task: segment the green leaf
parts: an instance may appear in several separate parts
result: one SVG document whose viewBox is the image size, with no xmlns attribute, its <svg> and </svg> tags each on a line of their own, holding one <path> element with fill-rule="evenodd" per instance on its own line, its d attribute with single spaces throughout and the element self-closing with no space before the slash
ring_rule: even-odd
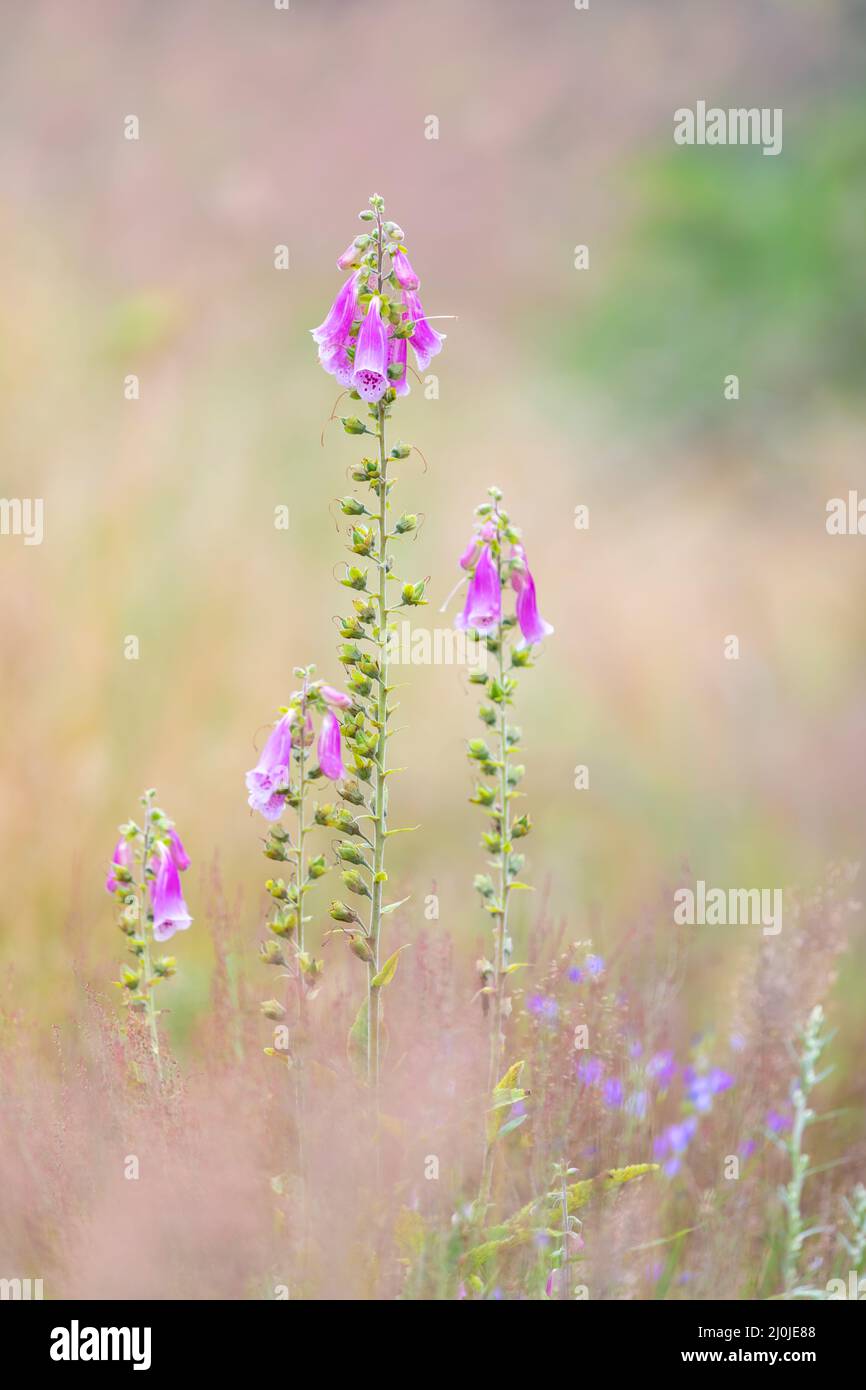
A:
<svg viewBox="0 0 866 1390">
<path fill-rule="evenodd" d="M 380 916 L 388 915 L 392 913 L 398 908 L 410 900 L 411 894 L 401 900 L 399 900 L 386 905 L 381 908 Z"/>
<path fill-rule="evenodd" d="M 402 946 L 388 958 L 381 969 L 373 978 L 371 982 L 371 988 L 380 989 L 391 982 L 395 975 L 401 951 L 408 948 L 408 943 Z"/>
<path fill-rule="evenodd" d="M 528 1118 L 528 1114 L 525 1112 L 521 1114 L 513 1117 L 502 1126 L 497 1133 L 496 1138 L 500 1139 L 517 1128 Z"/>
</svg>

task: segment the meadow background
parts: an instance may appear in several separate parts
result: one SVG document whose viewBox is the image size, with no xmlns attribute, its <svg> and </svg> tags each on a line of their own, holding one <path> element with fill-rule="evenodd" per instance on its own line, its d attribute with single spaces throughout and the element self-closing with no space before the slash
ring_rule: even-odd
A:
<svg viewBox="0 0 866 1390">
<path fill-rule="evenodd" d="M 431 578 L 420 624 L 438 624 L 476 504 L 495 481 L 523 530 L 544 613 L 557 631 L 520 687 L 532 884 L 515 914 L 517 957 L 534 963 L 526 990 L 539 989 L 558 950 L 581 941 L 604 958 L 612 997 L 640 996 L 682 1041 L 712 1035 L 723 1061 L 732 1036 L 770 1023 L 757 972 L 790 990 L 780 1036 L 823 997 L 838 1033 L 826 1108 L 843 1108 L 843 1186 L 862 1176 L 866 958 L 856 887 L 836 866 L 861 859 L 866 792 L 863 538 L 826 535 L 826 500 L 866 486 L 862 376 L 866 358 L 866 116 L 862 105 L 866 6 L 849 0 L 617 3 L 577 13 L 567 0 L 403 3 L 394 11 L 359 0 L 293 0 L 288 14 L 257 3 L 33 3 L 3 11 L 0 68 L 0 492 L 45 500 L 45 543 L 0 537 L 0 723 L 4 1046 L 55 1077 L 58 1047 L 76 1054 L 85 998 L 112 1014 L 121 944 L 102 882 L 117 828 L 150 785 L 177 823 L 194 864 L 185 881 L 195 927 L 179 940 L 166 1026 L 180 1064 L 194 1067 L 250 1037 L 245 1084 L 271 1086 L 258 1017 L 262 860 L 242 781 L 270 717 L 294 686 L 292 666 L 310 661 L 337 684 L 333 615 L 346 605 L 332 575 L 343 554 L 333 502 L 359 449 L 334 426 L 319 440 L 337 393 L 317 364 L 307 329 L 320 321 L 340 281 L 333 260 L 358 228 L 356 213 L 377 190 L 406 233 L 428 313 L 452 315 L 435 401 L 418 389 L 399 408 L 394 431 L 424 450 L 401 466 L 400 503 L 425 515 L 406 568 Z M 487 939 L 470 881 L 483 866 L 463 747 L 477 731 L 473 691 L 457 668 L 406 667 L 398 756 L 411 770 L 391 788 L 394 822 L 424 828 L 393 843 L 391 883 L 412 897 L 389 930 L 437 959 L 445 1002 L 430 1006 L 441 1036 L 480 1040 L 474 964 Z M 824 925 L 819 960 L 782 933 L 775 962 L 755 929 L 674 928 L 672 890 L 700 878 L 713 885 L 779 887 L 813 902 L 842 881 L 843 912 Z M 673 146 L 673 110 L 702 98 L 710 104 L 784 108 L 784 152 Z M 409 951 L 394 987 L 394 1051 L 410 1050 L 422 967 Z M 350 960 L 335 959 L 325 1000 L 336 1040 L 359 982 Z M 117 1267 L 108 1259 L 64 1287 L 103 1290 Z M 783 1097 L 774 1067 L 755 1083 L 768 1108 Z M 140 376 L 141 400 L 124 400 L 126 374 Z M 424 895 L 437 893 L 439 922 L 424 921 Z M 274 246 L 289 245 L 290 270 L 273 269 Z M 589 244 L 590 270 L 573 269 L 576 244 Z M 740 401 L 722 397 L 729 372 L 740 375 Z M 590 790 L 573 789 L 575 765 L 589 765 Z M 140 141 L 122 138 L 127 114 L 140 117 Z M 724 638 L 739 636 L 740 660 L 724 660 Z M 290 506 L 290 530 L 273 528 L 277 505 Z M 140 637 L 140 660 L 124 659 L 126 635 Z M 439 117 L 440 139 L 423 138 L 427 115 Z M 573 527 L 578 504 L 590 508 L 589 530 Z M 674 983 L 656 998 L 662 967 Z"/>
</svg>

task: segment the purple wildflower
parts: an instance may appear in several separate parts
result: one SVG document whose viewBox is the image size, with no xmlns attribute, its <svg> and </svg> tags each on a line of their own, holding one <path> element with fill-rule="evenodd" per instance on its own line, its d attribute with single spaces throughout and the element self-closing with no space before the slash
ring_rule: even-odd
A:
<svg viewBox="0 0 866 1390">
<path fill-rule="evenodd" d="M 341 751 L 341 733 L 339 721 L 329 709 L 324 716 L 318 742 L 317 750 L 320 768 L 326 777 L 335 781 L 345 777 L 345 769 L 343 765 Z"/>
<path fill-rule="evenodd" d="M 567 977 L 571 983 L 580 983 L 583 977 L 583 973 L 579 967 L 575 966 L 571 966 L 568 970 Z"/>
<path fill-rule="evenodd" d="M 781 1134 L 791 1128 L 791 1117 L 778 1112 L 774 1110 L 770 1110 L 765 1117 L 765 1122 L 768 1128 L 775 1134 Z"/>
<path fill-rule="evenodd" d="M 381 300 L 375 295 L 371 300 L 359 332 L 354 361 L 353 387 L 364 400 L 370 403 L 378 402 L 389 386 L 387 371 L 389 359 L 389 346 L 387 329 L 381 318 Z"/>
<path fill-rule="evenodd" d="M 601 975 L 605 968 L 605 961 L 599 956 L 590 953 L 585 960 L 585 968 L 592 977 L 597 977 Z"/>
<path fill-rule="evenodd" d="M 357 266 L 361 253 L 353 240 L 342 254 L 338 258 L 336 264 L 338 269 L 344 270 Z"/>
<path fill-rule="evenodd" d="M 677 1071 L 677 1066 L 673 1054 L 670 1050 L 663 1050 L 654 1054 L 647 1065 L 647 1076 L 658 1083 L 662 1090 L 667 1090 Z"/>
<path fill-rule="evenodd" d="M 584 1086 L 596 1086 L 600 1083 L 603 1072 L 603 1065 L 600 1059 L 594 1058 L 588 1058 L 583 1060 L 578 1064 L 577 1071 L 578 1078 Z"/>
<path fill-rule="evenodd" d="M 193 920 L 184 901 L 178 868 L 171 853 L 164 845 L 159 844 L 156 857 L 156 876 L 150 887 L 154 919 L 153 926 L 154 939 L 161 942 L 169 939 L 178 931 L 188 929 Z"/>
<path fill-rule="evenodd" d="M 338 690 L 328 685 L 322 685 L 319 692 L 328 705 L 340 708 L 350 708 L 352 703 L 351 697 L 346 693 Z"/>
<path fill-rule="evenodd" d="M 555 1021 L 558 1015 L 558 1004 L 555 997 L 536 994 L 529 997 L 527 1001 L 527 1007 L 530 1012 L 549 1022 Z"/>
<path fill-rule="evenodd" d="M 266 743 L 256 767 L 246 774 L 246 783 L 249 794 L 249 805 L 270 821 L 276 821 L 281 814 L 285 803 L 285 791 L 290 781 L 290 759 L 292 743 L 288 713 L 280 719 L 273 729 Z"/>
<path fill-rule="evenodd" d="M 416 293 L 407 288 L 404 292 L 404 302 L 410 320 L 414 322 L 414 327 L 409 340 L 414 349 L 420 371 L 425 371 L 433 357 L 441 351 L 445 336 L 431 328 L 424 313 L 423 307 Z"/>
<path fill-rule="evenodd" d="M 609 1078 L 605 1083 L 603 1088 L 602 1095 L 603 1103 L 609 1108 L 613 1109 L 618 1108 L 622 1105 L 623 1097 L 623 1087 L 621 1081 L 616 1078 Z"/>
<path fill-rule="evenodd" d="M 122 886 L 112 869 L 117 868 L 129 868 L 133 862 L 133 856 L 131 847 L 126 839 L 120 838 L 116 844 L 112 858 L 112 868 L 105 881 L 106 892 L 113 893 Z"/>
<path fill-rule="evenodd" d="M 391 337 L 389 345 L 389 367 L 399 367 L 403 369 L 398 377 L 392 374 L 389 378 L 390 384 L 397 396 L 407 396 L 410 392 L 407 363 L 408 359 L 408 340 L 403 337 Z"/>
<path fill-rule="evenodd" d="M 420 281 L 410 262 L 406 253 L 399 249 L 393 253 L 392 266 L 393 273 L 399 285 L 405 290 L 416 291 L 420 286 Z"/>
<path fill-rule="evenodd" d="M 674 1123 L 667 1127 L 654 1141 L 654 1156 L 659 1158 L 669 1155 L 663 1169 L 669 1176 L 673 1176 L 679 1170 L 681 1156 L 686 1150 L 697 1129 L 697 1121 L 694 1116 L 690 1116 L 680 1123 Z"/>
<path fill-rule="evenodd" d="M 713 1098 L 733 1085 L 733 1078 L 727 1073 L 716 1067 L 705 1073 L 696 1073 L 691 1067 L 684 1072 L 687 1098 L 701 1114 L 711 1111 Z"/>
<path fill-rule="evenodd" d="M 501 620 L 501 591 L 498 573 L 492 557 L 489 545 L 485 544 L 482 548 L 470 582 L 463 612 L 456 617 L 455 626 L 459 629 L 472 628 L 484 633 L 493 631 Z"/>
<path fill-rule="evenodd" d="M 358 304 L 359 272 L 355 272 L 345 283 L 338 294 L 322 324 L 317 328 L 310 330 L 314 340 L 319 346 L 321 354 L 345 345 L 348 339 L 352 323 L 356 315 Z"/>
<path fill-rule="evenodd" d="M 177 868 L 182 872 L 189 868 L 191 861 L 176 830 L 173 828 L 169 831 L 170 845 L 170 852 Z"/>
<path fill-rule="evenodd" d="M 555 628 L 541 617 L 538 609 L 534 579 L 524 557 L 524 570 L 512 572 L 512 583 L 517 592 L 516 605 L 516 613 L 523 638 L 523 646 L 539 643 L 545 637 L 553 634 Z"/>
</svg>

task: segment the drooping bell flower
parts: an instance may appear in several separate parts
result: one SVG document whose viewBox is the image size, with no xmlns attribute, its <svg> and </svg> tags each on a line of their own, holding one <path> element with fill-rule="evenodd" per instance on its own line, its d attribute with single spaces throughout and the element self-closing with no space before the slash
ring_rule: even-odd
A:
<svg viewBox="0 0 866 1390">
<path fill-rule="evenodd" d="M 188 929 L 193 920 L 184 901 L 178 869 L 171 852 L 164 845 L 159 844 L 155 866 L 156 876 L 149 886 L 154 917 L 153 928 L 154 939 L 160 942 L 167 941 L 178 931 Z"/>
<path fill-rule="evenodd" d="M 360 250 L 355 244 L 354 239 L 342 254 L 338 258 L 336 264 L 338 269 L 345 270 L 357 265 L 361 254 Z"/>
<path fill-rule="evenodd" d="M 329 709 L 324 715 L 317 747 L 319 765 L 325 776 L 334 781 L 342 779 L 346 775 L 341 753 L 341 733 L 339 721 Z"/>
<path fill-rule="evenodd" d="M 112 869 L 107 876 L 105 884 L 106 891 L 113 894 L 119 888 L 123 886 L 113 872 L 114 868 L 129 868 L 133 862 L 132 848 L 127 840 L 120 838 L 116 844 L 112 858 Z"/>
<path fill-rule="evenodd" d="M 498 573 L 491 554 L 490 546 L 485 544 L 482 548 L 473 574 L 469 584 L 464 610 L 456 619 L 456 626 L 460 629 L 475 629 L 483 633 L 488 633 L 497 627 L 501 619 L 501 590 Z"/>
<path fill-rule="evenodd" d="M 325 349 L 334 348 L 344 345 L 349 336 L 351 325 L 357 313 L 358 305 L 358 292 L 360 272 L 357 272 L 347 280 L 338 294 L 322 324 L 317 328 L 310 330 L 315 342 Z"/>
<path fill-rule="evenodd" d="M 322 685 L 320 688 L 320 693 L 323 699 L 330 705 L 340 708 L 350 708 L 352 704 L 352 698 L 346 693 L 338 690 L 328 685 Z"/>
<path fill-rule="evenodd" d="M 408 357 L 408 340 L 403 337 L 391 337 L 389 347 L 389 366 L 399 366 L 403 369 L 401 375 L 396 377 L 391 374 L 389 381 L 397 396 L 407 396 L 410 392 L 407 361 Z"/>
<path fill-rule="evenodd" d="M 469 544 L 459 560 L 460 567 L 466 570 L 471 569 L 478 551 L 480 541 L 478 536 L 473 536 Z"/>
<path fill-rule="evenodd" d="M 182 872 L 189 868 L 191 861 L 176 830 L 173 827 L 169 832 L 169 836 L 171 843 L 170 848 L 170 852 L 177 868 Z"/>
<path fill-rule="evenodd" d="M 542 618 L 538 609 L 534 579 L 524 559 L 524 568 L 519 577 L 519 586 L 515 585 L 517 590 L 516 605 L 516 613 L 523 639 L 523 647 L 542 641 L 544 637 L 551 635 L 555 628 Z M 517 575 L 515 571 L 511 578 L 513 584 Z"/>
<path fill-rule="evenodd" d="M 371 403 L 379 401 L 389 384 L 387 374 L 389 355 L 388 331 L 381 317 L 381 303 L 379 297 L 373 296 L 359 332 L 354 361 L 353 387 L 363 399 Z"/>
<path fill-rule="evenodd" d="M 354 343 L 350 337 L 346 342 L 329 347 L 320 347 L 318 355 L 320 364 L 326 372 L 334 376 L 340 386 L 347 388 L 351 386 L 354 372 L 354 365 L 347 352 L 347 346 Z"/>
<path fill-rule="evenodd" d="M 426 317 L 420 300 L 414 290 L 406 289 L 404 293 L 404 304 L 410 318 L 414 323 L 414 328 L 409 340 L 414 349 L 420 371 L 425 371 L 433 357 L 441 351 L 445 336 L 439 333 L 431 327 Z"/>
<path fill-rule="evenodd" d="M 411 264 L 408 257 L 404 251 L 396 250 L 392 258 L 392 270 L 397 281 L 404 290 L 417 290 L 420 286 L 420 281 Z"/>
<path fill-rule="evenodd" d="M 287 788 L 290 778 L 290 761 L 292 742 L 288 713 L 276 724 L 265 745 L 257 766 L 246 774 L 246 783 L 249 794 L 248 801 L 252 809 L 257 811 L 270 821 L 277 820 L 282 812 L 285 801 L 285 792 L 279 793 L 278 788 Z"/>
</svg>

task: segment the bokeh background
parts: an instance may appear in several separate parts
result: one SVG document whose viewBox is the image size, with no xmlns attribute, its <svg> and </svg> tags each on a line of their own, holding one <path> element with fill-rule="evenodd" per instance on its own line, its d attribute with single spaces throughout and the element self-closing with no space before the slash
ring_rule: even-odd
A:
<svg viewBox="0 0 866 1390">
<path fill-rule="evenodd" d="M 399 410 L 398 433 L 424 450 L 404 465 L 399 500 L 425 517 L 406 568 L 431 580 L 420 622 L 438 624 L 476 504 L 495 481 L 524 532 L 544 612 L 557 631 L 519 690 L 533 836 L 517 933 L 529 958 L 539 909 L 624 971 L 636 931 L 651 920 L 664 940 L 673 886 L 686 883 L 816 889 L 831 863 L 860 860 L 866 804 L 864 538 L 826 535 L 826 500 L 866 486 L 862 376 L 866 353 L 864 5 L 850 0 L 660 0 L 574 7 L 569 0 L 411 0 L 391 9 L 363 0 L 293 0 L 287 13 L 265 0 L 81 0 L 69 5 L 4 6 L 0 52 L 0 452 L 3 495 L 45 499 L 45 543 L 0 537 L 2 957 L 18 1009 L 62 1024 L 84 979 L 106 991 L 122 952 L 102 880 L 118 825 L 154 785 L 194 857 L 187 890 L 197 925 L 178 945 L 169 1027 L 181 1053 L 210 987 L 213 959 L 203 883 L 216 858 L 253 957 L 262 923 L 260 833 L 247 808 L 242 777 L 300 662 L 336 681 L 334 614 L 346 605 L 333 576 L 343 553 L 333 504 L 360 449 L 327 421 L 336 395 L 308 339 L 340 283 L 334 264 L 372 190 L 404 228 L 429 314 L 451 315 L 435 401 L 417 389 Z M 434 890 L 467 1009 L 486 927 L 470 888 L 482 860 L 463 744 L 477 732 L 473 691 L 454 667 L 407 668 L 393 820 L 424 829 L 393 841 L 392 881 L 414 897 L 394 922 L 395 938 L 413 940 Z M 753 928 L 676 936 L 687 957 L 682 1003 L 697 1028 L 734 1020 L 729 990 L 758 941 Z M 701 98 L 714 105 L 783 107 L 784 150 L 675 147 L 672 112 Z M 859 915 L 836 1001 L 842 1055 L 862 1056 L 864 955 Z M 726 374 L 740 375 L 740 401 L 723 399 Z M 590 790 L 574 790 L 575 765 L 589 766 Z M 128 373 L 140 376 L 140 400 L 123 398 Z M 139 116 L 140 140 L 123 139 L 126 115 Z M 739 636 L 740 660 L 723 659 L 726 635 Z M 285 243 L 291 269 L 274 270 L 274 246 Z M 124 659 L 126 635 L 140 637 L 140 660 Z M 291 507 L 289 531 L 274 529 L 277 505 Z M 573 268 L 579 243 L 590 246 L 590 269 Z M 575 506 L 589 507 L 589 530 L 574 529 Z M 439 139 L 425 139 L 427 116 L 439 118 Z M 846 1099 L 863 1098 L 855 1072 Z"/>
</svg>

